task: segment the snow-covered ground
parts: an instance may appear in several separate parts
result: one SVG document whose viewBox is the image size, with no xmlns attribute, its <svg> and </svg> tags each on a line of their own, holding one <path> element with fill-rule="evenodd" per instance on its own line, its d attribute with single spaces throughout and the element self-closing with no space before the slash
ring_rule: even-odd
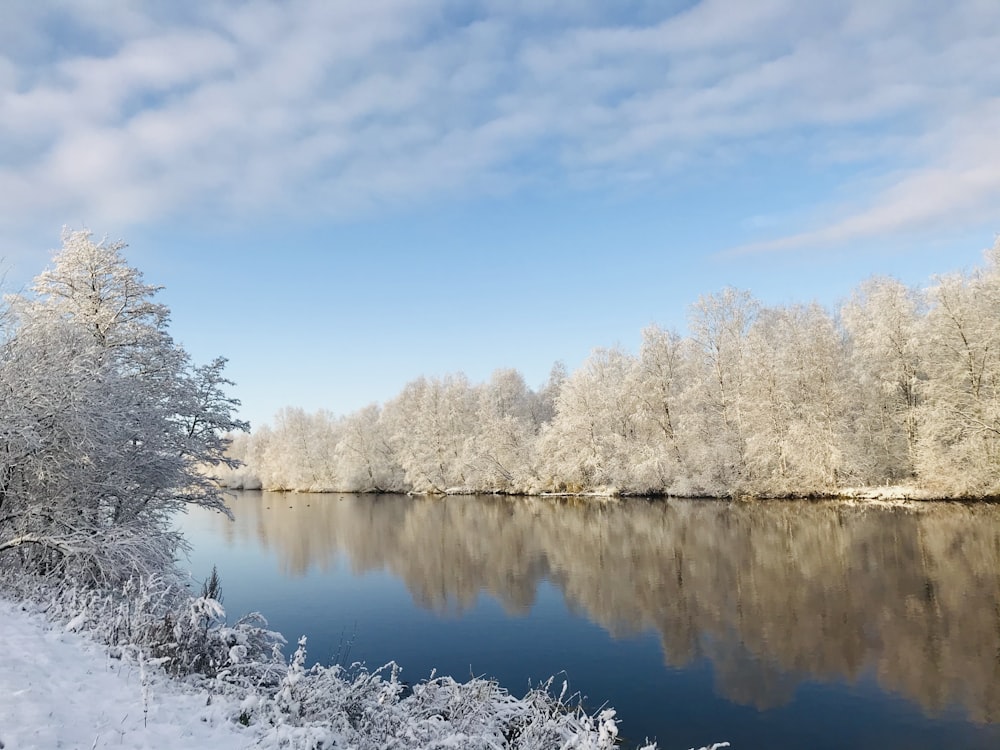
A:
<svg viewBox="0 0 1000 750">
<path fill-rule="evenodd" d="M 179 681 L 171 679 L 158 668 L 143 669 L 130 659 L 112 659 L 106 649 L 84 636 L 54 627 L 42 615 L 29 613 L 19 605 L 0 599 L 0 746 L 7 750 L 53 750 L 57 748 L 134 748 L 138 749 L 197 748 L 228 750 L 254 745 L 257 733 L 225 718 L 234 711 L 223 711 L 223 698 L 214 695 L 209 705 L 207 693 L 190 691 Z"/>
</svg>

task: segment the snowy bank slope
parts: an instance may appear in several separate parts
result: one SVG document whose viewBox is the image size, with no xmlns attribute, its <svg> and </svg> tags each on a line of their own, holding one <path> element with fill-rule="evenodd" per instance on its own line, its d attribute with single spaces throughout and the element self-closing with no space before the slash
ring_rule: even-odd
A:
<svg viewBox="0 0 1000 750">
<path fill-rule="evenodd" d="M 160 669 L 148 668 L 145 688 L 140 667 L 128 661 L 108 658 L 105 648 L 82 636 L 56 629 L 41 616 L 25 612 L 20 606 L 0 599 L 0 741 L 7 750 L 47 750 L 59 748 L 121 748 L 148 749 L 209 747 L 215 750 L 233 750 L 254 745 L 257 733 L 226 720 L 220 696 L 213 696 L 211 706 L 205 693 L 187 692 L 182 684 L 166 676 Z"/>
</svg>

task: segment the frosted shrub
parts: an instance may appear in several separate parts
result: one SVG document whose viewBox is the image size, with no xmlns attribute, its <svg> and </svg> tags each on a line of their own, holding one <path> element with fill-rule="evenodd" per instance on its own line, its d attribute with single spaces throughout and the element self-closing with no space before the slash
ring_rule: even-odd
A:
<svg viewBox="0 0 1000 750">
<path fill-rule="evenodd" d="M 231 626 L 227 624 L 222 606 L 217 600 L 205 596 L 191 597 L 183 586 L 170 577 L 156 576 L 128 579 L 121 588 L 110 591 L 83 587 L 46 578 L 18 576 L 12 571 L 0 571 L 0 586 L 19 599 L 34 601 L 51 619 L 67 621 L 66 629 L 88 631 L 93 638 L 110 646 L 112 655 L 142 652 L 176 676 L 200 674 L 210 677 L 223 676 L 234 681 L 276 683 L 283 664 L 279 648 L 286 642 L 280 634 L 268 629 L 264 618 L 256 613 L 245 616 Z"/>
<path fill-rule="evenodd" d="M 433 748 L 448 747 L 477 748 L 609 750 L 617 745 L 617 726 L 614 710 L 604 710 L 594 716 L 565 699 L 565 690 L 557 697 L 550 692 L 551 682 L 529 692 L 524 698 L 517 699 L 492 680 L 474 679 L 462 684 L 449 677 L 433 677 L 410 688 L 399 680 L 399 667 L 392 663 L 372 672 L 357 663 L 348 669 L 338 666 L 305 668 L 305 640 L 301 641 L 275 691 L 259 690 L 246 697 L 241 706 L 241 720 L 263 730 L 263 747 L 322 748 L 337 743 L 361 750 L 381 750 L 385 748 Z"/>
<path fill-rule="evenodd" d="M 264 618 L 255 613 L 242 618 L 232 627 L 226 625 L 224 608 L 217 600 L 205 597 L 189 598 L 184 607 L 165 613 L 158 627 L 153 627 L 150 644 L 157 655 L 169 657 L 168 670 L 176 675 L 197 674 L 215 677 L 223 670 L 238 671 L 249 662 L 257 662 L 262 658 L 269 659 L 274 644 L 284 642 L 280 635 L 267 630 Z"/>
</svg>

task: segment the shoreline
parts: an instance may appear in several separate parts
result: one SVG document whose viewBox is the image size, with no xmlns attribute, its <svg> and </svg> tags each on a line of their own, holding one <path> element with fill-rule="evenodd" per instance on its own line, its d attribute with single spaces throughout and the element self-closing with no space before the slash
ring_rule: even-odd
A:
<svg viewBox="0 0 1000 750">
<path fill-rule="evenodd" d="M 726 494 L 678 494 L 666 492 L 631 492 L 608 488 L 574 491 L 515 492 L 500 490 L 475 490 L 467 488 L 450 488 L 444 491 L 312 489 L 222 487 L 226 492 L 264 492 L 280 494 L 361 495 L 400 495 L 429 498 L 437 497 L 478 496 L 553 499 L 575 499 L 608 502 L 623 499 L 668 500 L 692 500 L 746 502 L 786 501 L 805 502 L 838 501 L 854 504 L 912 507 L 925 503 L 1000 504 L 1000 495 L 947 495 L 907 485 L 895 485 L 885 487 L 852 487 L 822 492 L 788 493 L 761 493 L 741 492 Z"/>
</svg>

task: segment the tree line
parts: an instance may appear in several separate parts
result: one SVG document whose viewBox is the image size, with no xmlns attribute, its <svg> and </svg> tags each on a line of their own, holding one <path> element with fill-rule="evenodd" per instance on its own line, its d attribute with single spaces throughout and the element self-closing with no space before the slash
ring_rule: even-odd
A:
<svg viewBox="0 0 1000 750">
<path fill-rule="evenodd" d="M 219 476 L 229 486 L 304 491 L 533 494 L 550 492 L 696 496 L 811 496 L 843 492 L 856 487 L 902 486 L 944 497 L 979 497 L 1000 495 L 1000 240 L 976 269 L 936 277 L 924 288 L 912 288 L 891 277 L 874 277 L 861 284 L 837 311 L 813 303 L 766 307 L 747 292 L 731 288 L 699 298 L 689 311 L 687 335 L 654 325 L 643 331 L 641 350 L 598 349 L 572 374 L 557 363 L 546 385 L 531 390 L 516 369 L 497 370 L 487 383 L 472 383 L 462 374 L 413 380 L 394 398 L 344 416 L 289 407 L 279 411 L 272 424 L 235 437 L 228 456 L 247 465 Z"/>
</svg>

